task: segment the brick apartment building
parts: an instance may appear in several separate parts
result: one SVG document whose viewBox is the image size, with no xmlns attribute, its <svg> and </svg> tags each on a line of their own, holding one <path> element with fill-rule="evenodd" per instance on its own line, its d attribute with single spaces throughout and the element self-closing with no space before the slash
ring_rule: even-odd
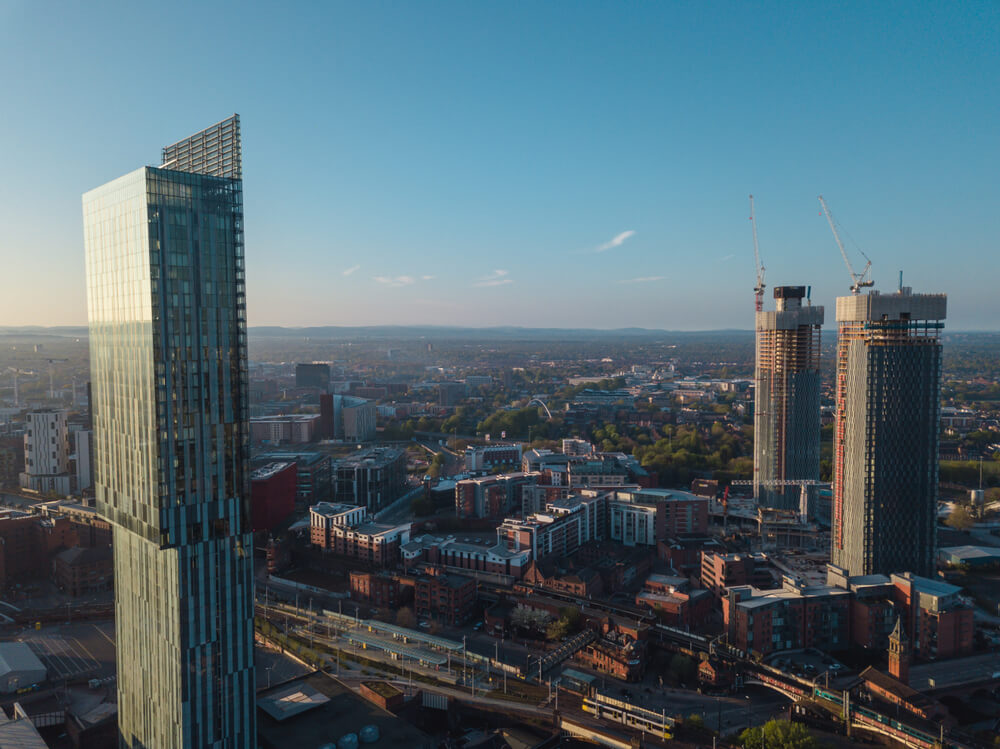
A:
<svg viewBox="0 0 1000 749">
<path fill-rule="evenodd" d="M 486 544 L 466 543 L 451 537 L 446 538 L 424 535 L 409 542 L 402 547 L 403 562 L 408 568 L 423 563 L 443 566 L 461 571 L 483 572 L 520 579 L 523 575 L 531 559 L 530 551 L 524 550 L 511 550 L 503 543 Z"/>
<path fill-rule="evenodd" d="M 974 634 L 973 608 L 960 599 L 961 587 L 907 573 L 891 575 L 894 599 L 903 617 L 903 630 L 911 636 L 912 652 L 916 658 L 927 660 L 942 659 L 971 654 L 973 648 Z"/>
<path fill-rule="evenodd" d="M 458 481 L 455 488 L 455 503 L 457 515 L 461 518 L 487 518 L 498 522 L 511 513 L 521 511 L 523 490 L 527 486 L 534 486 L 540 474 L 518 472 Z"/>
<path fill-rule="evenodd" d="M 113 558 L 111 546 L 102 546 L 86 548 L 77 546 L 56 554 L 53 563 L 53 578 L 59 588 L 73 597 L 111 589 L 113 576 Z"/>
<path fill-rule="evenodd" d="M 647 606 L 657 615 L 661 622 L 670 626 L 687 627 L 696 627 L 706 621 L 712 613 L 714 602 L 713 596 L 709 591 L 690 588 L 690 581 L 686 578 L 652 574 L 644 582 L 642 590 L 636 594 L 635 600 L 636 606 Z"/>
<path fill-rule="evenodd" d="M 0 513 L 0 590 L 19 583 L 45 577 L 51 568 L 50 560 L 57 551 L 77 546 L 79 541 L 75 524 L 65 516 L 30 515 L 16 511 Z"/>
<path fill-rule="evenodd" d="M 380 608 L 398 609 L 403 602 L 403 591 L 409 589 L 401 586 L 400 579 L 394 575 L 382 574 L 359 571 L 351 571 L 349 577 L 350 592 L 352 600 L 367 603 Z"/>
<path fill-rule="evenodd" d="M 416 579 L 414 594 L 414 605 L 417 615 L 422 618 L 428 617 L 437 619 L 452 626 L 459 625 L 467 621 L 473 611 L 477 595 L 477 582 L 472 578 L 445 572 L 438 568 L 431 568 L 427 574 Z"/>
<path fill-rule="evenodd" d="M 320 503 L 310 508 L 310 539 L 312 544 L 330 553 L 350 559 L 366 565 L 382 568 L 395 567 L 401 560 L 401 547 L 409 542 L 410 524 L 392 525 L 375 523 L 367 520 L 367 508 L 327 503 Z"/>
<path fill-rule="evenodd" d="M 722 553 L 718 551 L 703 551 L 701 555 L 701 572 L 700 577 L 702 587 L 712 592 L 716 599 L 722 599 L 726 594 L 726 589 L 735 586 L 751 586 L 764 589 L 773 587 L 774 580 L 770 571 L 771 567 L 768 557 L 761 553 Z"/>
<path fill-rule="evenodd" d="M 729 587 L 722 601 L 724 626 L 729 635 L 729 643 L 742 650 L 757 652 L 765 656 L 775 652 L 813 647 L 836 651 L 849 645 L 848 629 L 850 594 L 847 590 L 829 586 L 808 586 L 786 574 L 781 590 L 760 590 L 748 585 Z"/>
<path fill-rule="evenodd" d="M 902 630 L 908 639 L 907 647 L 914 657 L 923 660 L 942 659 L 967 655 L 973 652 L 974 636 L 973 608 L 960 597 L 961 588 L 944 582 L 905 573 L 890 575 L 869 575 L 848 577 L 844 569 L 828 564 L 827 583 L 851 592 L 850 637 L 852 643 L 873 650 L 885 650 L 889 645 L 889 639 L 898 619 L 902 624 Z"/>
</svg>

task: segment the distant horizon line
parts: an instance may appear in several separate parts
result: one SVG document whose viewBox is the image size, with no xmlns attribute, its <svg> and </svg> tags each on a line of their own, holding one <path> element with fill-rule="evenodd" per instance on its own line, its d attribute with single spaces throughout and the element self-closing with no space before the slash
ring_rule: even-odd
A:
<svg viewBox="0 0 1000 749">
<path fill-rule="evenodd" d="M 688 334 L 693 333 L 754 333 L 756 329 L 735 327 L 679 329 L 651 328 L 640 326 L 626 326 L 610 328 L 590 327 L 505 325 L 478 326 L 427 324 L 379 323 L 377 324 L 349 325 L 324 324 L 320 325 L 287 325 L 265 324 L 247 326 L 247 331 L 304 331 L 337 330 L 367 330 L 390 329 L 413 330 L 425 329 L 439 331 L 455 330 L 460 331 L 571 331 L 610 333 L 634 331 L 644 333 Z M 89 332 L 89 326 L 85 324 L 61 324 L 57 325 L 0 325 L 0 333 L 23 331 L 64 331 Z M 965 328 L 945 329 L 944 334 L 967 333 L 989 333 L 1000 334 L 999 328 Z M 837 331 L 837 325 L 822 325 L 821 330 Z"/>
</svg>

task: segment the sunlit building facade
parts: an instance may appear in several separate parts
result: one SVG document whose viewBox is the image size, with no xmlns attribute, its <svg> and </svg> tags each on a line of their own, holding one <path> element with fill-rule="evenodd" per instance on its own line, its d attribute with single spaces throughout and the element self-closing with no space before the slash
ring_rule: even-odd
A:
<svg viewBox="0 0 1000 749">
<path fill-rule="evenodd" d="M 940 336 L 946 314 L 945 294 L 914 294 L 905 286 L 893 294 L 868 293 L 838 298 L 836 314 L 839 330 L 836 360 L 836 405 L 833 450 L 834 473 L 831 545 L 831 562 L 853 576 L 905 572 L 930 578 L 935 571 L 940 409 L 941 349 Z"/>
<path fill-rule="evenodd" d="M 163 150 L 163 166 L 142 168 L 83 195 L 93 404 L 95 492 L 98 511 L 113 523 L 120 745 L 124 747 L 255 747 L 252 550 L 249 519 L 248 426 L 242 188 L 239 118 L 235 116 Z"/>
<path fill-rule="evenodd" d="M 777 309 L 756 311 L 755 423 L 754 428 L 754 493 L 761 505 L 784 509 L 795 509 L 799 503 L 799 487 L 786 482 L 819 479 L 820 459 L 820 340 L 825 308 L 808 304 L 805 286 L 780 286 L 773 289 Z"/>
</svg>

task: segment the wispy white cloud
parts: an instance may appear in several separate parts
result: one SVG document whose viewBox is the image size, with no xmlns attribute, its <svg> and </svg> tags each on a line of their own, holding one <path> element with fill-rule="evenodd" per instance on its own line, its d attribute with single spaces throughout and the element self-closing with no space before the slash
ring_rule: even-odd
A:
<svg viewBox="0 0 1000 749">
<path fill-rule="evenodd" d="M 733 259 L 736 255 L 731 253 L 721 258 L 718 262 L 724 262 Z"/>
<path fill-rule="evenodd" d="M 353 266 L 342 271 L 342 275 L 346 276 L 350 276 L 362 267 L 358 264 Z"/>
<path fill-rule="evenodd" d="M 617 235 L 609 241 L 597 247 L 594 251 L 600 253 L 620 246 L 637 232 L 633 230 L 627 230 Z"/>
<path fill-rule="evenodd" d="M 647 277 L 638 277 L 630 279 L 620 280 L 617 282 L 624 284 L 639 283 L 654 282 L 662 280 L 666 277 L 662 276 L 649 276 Z"/>
<path fill-rule="evenodd" d="M 416 282 L 413 277 L 405 275 L 392 277 L 386 276 L 377 276 L 372 278 L 377 282 L 389 287 L 401 287 L 411 285 Z"/>
<path fill-rule="evenodd" d="M 421 275 L 421 280 L 427 281 L 432 280 L 436 278 L 434 275 L 423 275 L 422 277 Z"/>
<path fill-rule="evenodd" d="M 513 283 L 513 280 L 507 277 L 510 273 L 506 270 L 499 270 L 499 269 L 486 276 L 478 279 L 472 285 L 476 287 L 483 287 L 498 286 Z"/>
</svg>

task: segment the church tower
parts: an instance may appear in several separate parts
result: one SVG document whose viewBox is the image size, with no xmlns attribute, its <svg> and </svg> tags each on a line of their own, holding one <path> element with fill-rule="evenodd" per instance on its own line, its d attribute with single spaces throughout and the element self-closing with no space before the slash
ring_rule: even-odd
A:
<svg viewBox="0 0 1000 749">
<path fill-rule="evenodd" d="M 910 649 L 909 643 L 902 629 L 901 618 L 897 617 L 896 624 L 889 638 L 889 674 L 906 685 L 909 681 Z"/>
</svg>

